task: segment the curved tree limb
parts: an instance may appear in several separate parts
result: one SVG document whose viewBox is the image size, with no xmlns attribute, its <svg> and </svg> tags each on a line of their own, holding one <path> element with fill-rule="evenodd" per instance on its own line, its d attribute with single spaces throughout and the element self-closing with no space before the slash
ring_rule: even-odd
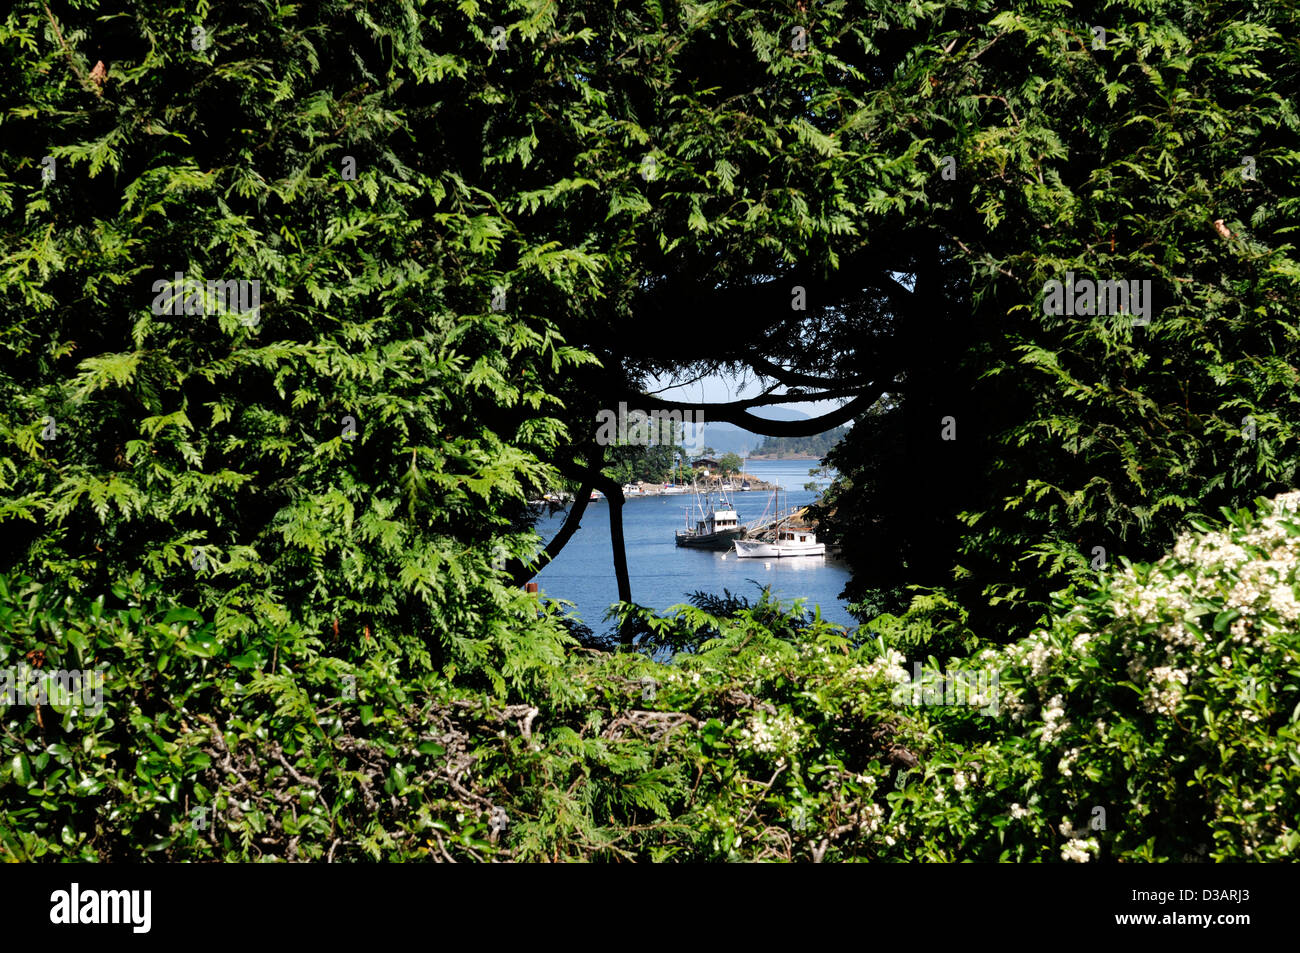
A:
<svg viewBox="0 0 1300 953">
<path fill-rule="evenodd" d="M 617 587 L 620 601 L 631 602 L 632 598 L 622 519 L 622 509 L 625 499 L 620 485 L 593 466 L 572 461 L 560 461 L 555 465 L 562 473 L 578 480 L 582 486 L 581 497 L 577 500 L 560 532 L 548 543 L 546 550 L 548 562 L 556 556 L 568 542 L 577 528 L 577 524 L 589 500 L 592 489 L 598 489 L 605 495 L 610 507 L 610 521 L 611 543 Z M 625 625 L 621 631 L 621 638 L 625 645 L 631 641 L 632 629 Z M 519 580 L 527 570 L 522 568 L 520 572 L 512 573 L 512 578 Z M 533 572 L 541 568 L 543 561 Z"/>
<path fill-rule="evenodd" d="M 863 388 L 847 387 L 813 393 L 803 391 L 781 394 L 770 394 L 771 390 L 780 385 L 775 383 L 768 391 L 755 397 L 719 403 L 710 403 L 667 400 L 635 391 L 626 392 L 626 399 L 656 404 L 671 404 L 675 407 L 699 409 L 712 408 L 721 408 L 742 411 L 751 408 L 777 404 L 811 402 L 858 396 Z"/>
<path fill-rule="evenodd" d="M 760 355 L 751 353 L 745 356 L 744 360 L 756 372 L 764 376 L 773 378 L 788 386 L 803 386 L 846 389 L 869 386 L 869 382 L 849 379 L 828 379 L 807 374 L 783 367 Z"/>
<path fill-rule="evenodd" d="M 885 391 L 901 389 L 898 384 L 874 386 L 839 408 L 817 417 L 804 420 L 781 421 L 758 417 L 746 412 L 746 407 L 766 405 L 770 403 L 804 401 L 828 399 L 821 395 L 806 395 L 790 396 L 785 399 L 770 399 L 759 401 L 741 401 L 721 404 L 677 402 L 641 395 L 635 397 L 646 410 L 676 410 L 704 413 L 706 422 L 730 422 L 758 434 L 769 436 L 812 436 L 842 424 L 860 414 L 866 412 Z"/>
<path fill-rule="evenodd" d="M 530 581 L 559 554 L 580 526 L 581 519 L 589 503 L 593 487 L 590 482 L 585 482 L 581 487 L 561 527 L 539 555 L 536 562 L 531 565 L 517 559 L 509 561 L 508 568 L 513 586 L 521 586 Z"/>
</svg>

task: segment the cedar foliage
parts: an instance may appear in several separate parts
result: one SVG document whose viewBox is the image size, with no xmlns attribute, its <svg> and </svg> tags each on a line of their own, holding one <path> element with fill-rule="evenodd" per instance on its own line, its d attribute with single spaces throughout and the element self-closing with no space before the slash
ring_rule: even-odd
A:
<svg viewBox="0 0 1300 953">
<path fill-rule="evenodd" d="M 1122 558 L 1149 559 L 1161 552 L 1189 520 L 1297 485 L 1300 333 L 1296 320 L 1300 272 L 1294 239 L 1300 202 L 1293 173 L 1300 158 L 1300 120 L 1297 116 L 1297 10 L 1294 4 L 1216 3 L 1204 6 L 1120 3 L 1088 12 L 1053 4 L 1017 4 L 966 28 L 935 33 L 946 52 L 930 61 L 933 112 L 921 134 L 957 160 L 955 180 L 932 179 L 930 214 L 947 247 L 955 293 L 967 304 L 938 311 L 892 396 L 863 417 L 829 459 L 843 474 L 824 507 L 857 570 L 851 589 L 865 615 L 903 610 L 919 595 L 915 618 L 934 615 L 938 651 L 981 639 L 1019 638 L 1048 605 L 1050 593 Z M 1047 315 L 1042 307 L 1046 281 L 1080 278 L 1152 281 L 1150 325 L 1135 327 L 1128 316 Z M 1093 49 L 1092 24 L 1105 25 L 1105 49 Z M 942 440 L 943 419 L 955 417 L 956 440 Z"/>
<path fill-rule="evenodd" d="M 663 619 L 627 609 L 656 645 L 691 649 L 670 671 L 637 654 L 587 656 L 554 605 L 526 597 L 498 566 L 533 549 L 528 500 L 575 472 L 607 467 L 591 421 L 656 374 L 743 367 L 854 397 L 859 420 L 833 460 L 846 475 L 834 500 L 862 593 L 901 610 L 909 583 L 934 588 L 915 616 L 877 620 L 903 645 L 1002 637 L 1044 608 L 1049 590 L 1081 576 L 1090 547 L 1152 555 L 1185 516 L 1294 482 L 1294 314 L 1295 12 L 1290 4 L 1111 4 L 1105 55 L 1089 50 L 1087 27 L 1056 3 L 808 5 L 380 2 L 277 7 L 241 0 L 184 11 L 156 1 L 16 2 L 0 20 L 0 584 L 0 663 L 110 671 L 105 709 L 91 720 L 51 705 L 6 709 L 0 777 L 0 847 L 13 858 L 842 858 L 999 855 L 985 818 L 1044 772 L 1005 725 L 977 739 L 1004 775 L 979 808 L 934 810 L 908 771 L 945 772 L 978 732 L 957 712 L 952 736 L 920 750 L 939 720 L 902 716 L 880 688 L 882 650 L 767 602 Z M 1143 821 L 1113 855 L 1150 860 L 1220 840 L 1223 858 L 1292 850 L 1295 832 L 1262 826 L 1247 805 L 1190 800 L 1187 832 L 1155 847 Z M 1148 329 L 1038 314 L 1041 282 L 1065 271 L 1156 280 L 1159 310 Z M 156 283 L 189 279 L 261 281 L 259 314 L 154 314 Z M 1271 701 L 1245 747 L 1277 761 L 1286 711 Z M 1046 812 L 1006 852 L 1026 859 L 1058 856 Z M 1124 758 L 1149 735 L 1175 751 L 1189 740 L 1135 711 Z M 1276 632 L 1239 663 L 1260 667 L 1294 647 Z M 1199 747 L 1197 771 L 1228 778 L 1237 757 Z M 939 442 L 939 418 L 958 406 L 959 440 Z M 1051 812 L 1079 794 L 1054 778 Z M 807 24 L 810 49 L 791 49 L 790 28 Z M 808 312 L 790 310 L 794 284 L 809 290 Z M 943 155 L 957 157 L 957 182 L 940 177 Z M 656 336 L 628 333 L 642 319 L 658 321 Z M 1087 671 L 1048 672 L 1077 686 Z M 1099 627 L 1115 621 L 1089 596 Z"/>
<path fill-rule="evenodd" d="M 422 22 L 412 4 L 326 4 L 308 20 L 300 8 L 228 3 L 194 15 L 160 4 L 101 4 L 63 13 L 58 29 L 39 3 L 12 9 L 5 20 L 6 129 L 4 326 L 3 509 L 8 565 L 101 593 L 141 569 L 194 609 L 216 613 L 222 637 L 261 646 L 287 629 L 352 645 L 389 634 L 405 641 L 410 665 L 451 664 L 480 670 L 501 687 L 506 643 L 499 622 L 522 597 L 502 587 L 493 547 L 528 549 L 517 528 L 527 499 L 555 479 L 547 460 L 564 437 L 553 380 L 591 357 L 565 344 L 545 312 L 548 300 L 599 296 L 598 254 L 523 233 L 512 217 L 517 206 L 484 189 L 479 172 L 492 164 L 463 133 L 484 123 L 498 97 L 481 21 L 458 14 Z M 152 283 L 176 272 L 197 279 L 259 279 L 261 314 L 156 315 Z M 97 56 L 110 64 L 102 89 L 78 81 Z M 537 18 L 514 25 L 521 44 L 550 24 Z M 39 162 L 47 154 L 57 162 L 55 179 L 43 184 Z M 557 650 L 538 631 L 535 660 Z M 506 309 L 492 307 L 497 287 L 509 288 Z M 49 418 L 58 435 L 40 439 Z M 193 47 L 200 25 L 208 46 Z"/>
</svg>

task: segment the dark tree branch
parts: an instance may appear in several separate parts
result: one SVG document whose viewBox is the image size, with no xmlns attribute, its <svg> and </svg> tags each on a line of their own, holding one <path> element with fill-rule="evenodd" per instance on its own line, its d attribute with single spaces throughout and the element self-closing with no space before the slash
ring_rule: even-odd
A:
<svg viewBox="0 0 1300 953">
<path fill-rule="evenodd" d="M 862 251 L 843 261 L 839 270 L 829 275 L 791 273 L 749 284 L 735 284 L 705 291 L 690 276 L 674 279 L 647 293 L 637 306 L 638 315 L 654 320 L 659 329 L 653 337 L 640 343 L 639 354 L 680 364 L 692 362 L 691 355 L 714 359 L 730 354 L 741 358 L 773 328 L 798 326 L 811 314 L 881 296 L 888 299 L 891 311 L 900 317 L 919 317 L 914 296 L 889 273 L 893 269 L 879 261 L 878 254 Z M 807 291 L 806 312 L 790 310 L 790 288 L 802 285 Z"/>
<path fill-rule="evenodd" d="M 721 421 L 733 423 L 757 434 L 781 437 L 812 436 L 826 431 L 866 412 L 887 388 L 881 384 L 855 398 L 839 408 L 821 416 L 805 420 L 779 421 L 754 416 L 735 404 L 680 403 L 639 395 L 635 398 L 645 407 L 651 410 L 678 410 L 704 413 L 706 421 Z M 823 398 L 805 395 L 793 399 L 804 401 Z M 889 385 L 889 390 L 902 389 L 897 385 Z M 750 402 L 736 402 L 747 406 Z"/>
<path fill-rule="evenodd" d="M 622 520 L 622 509 L 624 498 L 621 486 L 594 466 L 577 462 L 559 461 L 556 465 L 561 472 L 580 481 L 584 495 L 581 501 L 575 501 L 575 509 L 584 509 L 593 487 L 605 495 L 610 507 L 610 519 L 611 541 L 616 579 L 620 601 L 631 603 L 632 599 Z M 558 541 L 550 558 L 553 559 L 573 535 L 572 530 L 561 541 L 559 533 L 547 546 L 548 551 Z M 621 639 L 625 644 L 631 641 L 632 629 L 624 624 L 621 633 Z"/>
<path fill-rule="evenodd" d="M 98 96 L 103 95 L 99 87 L 86 76 L 78 66 L 74 56 L 64 37 L 58 24 L 49 8 L 48 4 L 42 4 L 45 12 L 68 62 L 83 89 L 93 92 Z"/>
<path fill-rule="evenodd" d="M 743 359 L 754 371 L 764 376 L 773 378 L 788 386 L 804 386 L 847 389 L 869 386 L 869 382 L 849 379 L 829 379 L 811 375 L 785 368 L 757 354 L 749 354 Z"/>
<path fill-rule="evenodd" d="M 766 392 L 756 397 L 720 403 L 670 401 L 651 395 L 635 391 L 628 391 L 625 396 L 626 402 L 636 401 L 646 405 L 671 405 L 676 408 L 703 410 L 710 408 L 744 411 L 751 408 L 778 404 L 821 401 L 861 395 L 863 388 L 857 387 L 844 387 L 839 389 L 813 393 L 809 392 L 799 392 L 776 395 Z M 780 385 L 774 385 L 769 391 Z"/>
<path fill-rule="evenodd" d="M 589 503 L 593 487 L 590 482 L 585 482 L 581 487 L 561 527 L 548 543 L 533 566 L 527 565 L 521 560 L 511 560 L 508 566 L 512 585 L 521 586 L 530 581 L 559 554 L 580 526 L 581 519 Z"/>
<path fill-rule="evenodd" d="M 691 384 L 700 382 L 715 372 L 708 370 L 687 381 L 670 383 L 656 391 L 649 392 L 655 394 L 678 387 L 690 386 Z"/>
<path fill-rule="evenodd" d="M 894 306 L 904 312 L 914 312 L 918 304 L 918 299 L 914 292 L 903 285 L 888 271 L 880 271 L 872 281 L 872 285 L 886 294 Z"/>
<path fill-rule="evenodd" d="M 614 486 L 614 494 L 608 494 L 611 543 L 620 602 L 630 603 L 632 599 L 622 519 L 622 509 L 625 502 L 621 487 Z M 631 643 L 635 631 L 626 619 L 620 627 L 620 640 L 625 646 Z"/>
</svg>

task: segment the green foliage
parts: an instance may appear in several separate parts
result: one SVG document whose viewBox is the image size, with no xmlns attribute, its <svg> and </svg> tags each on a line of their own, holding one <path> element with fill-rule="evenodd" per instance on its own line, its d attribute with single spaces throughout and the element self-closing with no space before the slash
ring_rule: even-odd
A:
<svg viewBox="0 0 1300 953">
<path fill-rule="evenodd" d="M 854 604 L 851 608 L 854 613 L 869 618 L 868 628 L 873 635 L 878 635 L 911 658 L 962 656 L 984 643 L 1002 641 L 996 637 L 999 633 L 980 633 L 972 628 L 969 611 L 940 591 L 913 592 L 905 611 L 898 615 L 876 611 L 874 606 L 864 603 Z"/>
<path fill-rule="evenodd" d="M 1088 22 L 1076 6 L 1031 4 L 997 12 L 953 12 L 915 52 L 928 111 L 909 126 L 933 155 L 955 158 L 955 179 L 932 175 L 917 214 L 943 234 L 941 255 L 910 277 L 929 302 L 929 314 L 913 316 L 878 345 L 902 344 L 901 371 L 876 411 L 859 420 L 830 458 L 844 480 L 828 501 L 829 525 L 855 566 L 854 596 L 895 614 L 904 611 L 912 584 L 945 591 L 974 615 L 977 627 L 1021 637 L 1049 602 L 1050 593 L 1091 573 L 1094 547 L 1104 547 L 1108 558 L 1150 559 L 1165 549 L 1186 519 L 1297 486 L 1300 341 L 1295 234 L 1300 201 L 1293 172 L 1300 157 L 1295 4 L 1218 4 L 1199 10 L 1175 2 L 1107 4 L 1104 18 Z M 1128 315 L 1044 314 L 1045 282 L 1077 278 L 1152 282 L 1150 324 L 1136 327 Z M 1092 49 L 1092 22 L 1105 24 L 1106 48 Z M 947 418 L 955 420 L 955 440 L 942 436 Z"/>
<path fill-rule="evenodd" d="M 982 716 L 974 709 L 938 708 L 947 740 L 929 753 L 924 769 L 909 788 L 894 795 L 895 815 L 912 839 L 904 855 L 911 859 L 1189 861 L 1289 860 L 1300 845 L 1295 819 L 1300 811 L 1300 710 L 1295 667 L 1300 640 L 1300 545 L 1299 494 L 1291 493 L 1248 509 L 1226 512 L 1225 528 L 1181 537 L 1173 552 L 1153 565 L 1138 564 L 1104 575 L 1096 585 L 1057 599 L 1057 617 L 1044 629 L 1003 649 L 986 649 L 965 663 L 998 677 L 997 717 Z"/>
<path fill-rule="evenodd" d="M 728 452 L 721 457 L 718 462 L 718 469 L 724 475 L 737 474 L 741 472 L 743 462 L 740 456 L 733 452 Z"/>
<path fill-rule="evenodd" d="M 156 591 L 124 589 L 94 600 L 18 579 L 0 585 L 0 623 L 13 637 L 0 645 L 0 667 L 38 658 L 45 668 L 98 667 L 109 674 L 102 713 L 19 706 L 0 708 L 0 845 L 8 858 L 122 859 L 651 860 L 1278 860 L 1295 853 L 1300 802 L 1296 682 L 1300 493 L 1230 516 L 1227 528 L 1187 537 L 1159 564 L 1127 566 L 1060 607 L 1060 615 L 1032 637 L 949 664 L 997 677 L 991 692 L 969 704 L 933 704 L 911 693 L 903 656 L 880 639 L 854 640 L 801 607 L 726 598 L 664 616 L 627 607 L 661 644 L 691 647 L 669 661 L 567 648 L 542 685 L 494 699 L 426 669 L 401 678 L 393 672 L 394 642 L 377 638 L 352 663 L 330 658 L 316 639 L 288 623 L 269 640 L 228 640 L 201 614 L 158 601 Z M 517 617 L 532 631 L 558 626 L 554 612 L 521 596 Z"/>
<path fill-rule="evenodd" d="M 75 591 L 105 592 L 140 572 L 213 623 L 221 640 L 268 640 L 287 620 L 316 637 L 338 632 L 344 654 L 367 638 L 394 639 L 407 666 L 473 672 L 486 688 L 529 679 L 558 649 L 543 630 L 525 635 L 507 624 L 515 594 L 503 588 L 497 554 L 520 557 L 535 548 L 526 502 L 559 480 L 552 461 L 567 439 L 559 381 L 594 358 L 564 343 L 548 313 L 556 300 L 591 301 L 600 298 L 602 255 L 537 232 L 496 184 L 490 158 L 457 149 L 469 121 L 495 111 L 498 98 L 481 16 L 447 7 L 431 20 L 412 3 L 325 4 L 315 11 L 238 2 L 209 8 L 202 23 L 210 45 L 195 49 L 192 14 L 161 3 L 122 5 L 104 0 L 65 13 L 60 24 L 40 2 L 12 6 L 3 19 L 5 161 L 0 175 L 5 253 L 0 274 L 0 527 L 7 540 L 5 567 Z M 260 311 L 171 314 L 176 272 L 198 281 L 260 281 Z M 517 7 L 511 33 L 521 41 L 553 23 L 542 8 Z M 91 49 L 108 64 L 106 81 L 87 80 Z M 42 181 L 41 158 L 55 158 L 56 177 Z"/>
<path fill-rule="evenodd" d="M 1276 858 L 1295 849 L 1295 557 L 1290 519 L 1237 515 L 1218 562 L 1189 542 L 1156 567 L 1135 566 L 1087 590 L 1093 545 L 1116 561 L 1154 556 L 1187 517 L 1296 483 L 1297 332 L 1295 325 L 1296 12 L 1291 5 L 1112 3 L 1107 51 L 1093 51 L 1069 7 L 1031 4 L 1000 13 L 928 2 L 820 6 L 809 51 L 787 44 L 793 11 L 732 3 L 684 4 L 382 2 L 271 6 L 240 0 L 201 8 L 208 45 L 191 43 L 196 15 L 156 1 L 87 0 L 66 10 L 20 0 L 0 18 L 0 582 L 0 664 L 107 672 L 103 709 L 79 712 L 56 700 L 0 710 L 0 848 L 15 859 L 1058 859 Z M 844 369 L 888 393 L 830 455 L 844 477 L 825 501 L 882 637 L 854 638 L 802 608 L 724 599 L 662 617 L 625 607 L 663 660 L 580 650 L 570 621 L 508 584 L 499 564 L 536 547 L 527 501 L 572 472 L 659 465 L 653 454 L 593 448 L 593 417 L 653 373 L 747 361 L 752 348 L 814 376 Z M 1079 595 L 1040 636 L 976 656 L 1011 692 L 1002 715 L 895 704 L 903 657 L 1017 638 L 1065 582 Z M 1065 272 L 1156 282 L 1151 326 L 1040 314 L 1042 283 Z M 804 270 L 824 284 L 859 280 L 842 322 L 761 301 L 700 321 L 699 297 Z M 243 314 L 173 286 L 175 273 L 200 282 L 259 281 L 261 310 Z M 1092 805 L 1110 810 L 1107 835 L 1064 836 Z M 885 262 L 865 280 L 835 272 L 868 257 Z M 873 281 L 888 301 L 917 291 L 911 311 L 862 292 Z M 957 185 L 936 174 L 941 156 L 957 158 Z M 953 413 L 958 439 L 940 441 L 940 421 Z"/>
<path fill-rule="evenodd" d="M 0 667 L 37 663 L 47 669 L 98 669 L 107 673 L 101 709 L 21 705 L 2 709 L 6 732 L 0 776 L 0 842 L 8 859 L 232 859 L 345 860 L 454 855 L 467 860 L 493 853 L 490 800 L 496 793 L 467 748 L 467 726 L 491 745 L 512 711 L 469 687 L 453 692 L 446 677 L 424 664 L 402 673 L 400 644 L 382 635 L 369 636 L 350 662 L 330 655 L 328 646 L 289 620 L 253 637 L 231 636 L 198 612 L 169 604 L 154 587 L 129 585 L 93 601 L 24 579 L 0 580 L 0 624 L 10 636 L 0 647 Z M 514 634 L 566 642 L 552 616 L 537 618 L 535 601 L 520 593 Z M 568 708 L 577 700 L 575 683 L 557 684 L 554 700 Z M 503 757 L 514 758 L 514 739 L 501 745 Z"/>
</svg>

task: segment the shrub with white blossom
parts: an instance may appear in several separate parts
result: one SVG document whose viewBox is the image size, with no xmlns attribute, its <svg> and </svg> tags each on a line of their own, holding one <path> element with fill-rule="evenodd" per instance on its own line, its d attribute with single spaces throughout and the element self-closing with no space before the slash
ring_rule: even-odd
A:
<svg viewBox="0 0 1300 953">
<path fill-rule="evenodd" d="M 1154 565 L 1125 565 L 1090 592 L 1061 597 L 1054 622 L 1019 643 L 977 657 L 999 667 L 1002 716 L 983 720 L 957 708 L 934 712 L 944 740 L 922 754 L 924 785 L 906 784 L 895 797 L 898 818 L 905 818 L 916 839 L 897 853 L 913 857 L 1155 861 L 1285 859 L 1300 846 L 1300 665 L 1300 606 L 1296 600 L 1300 544 L 1300 493 L 1294 491 L 1231 514 L 1222 528 L 1199 525 Z M 954 786 L 946 761 L 978 762 L 981 784 L 963 787 L 960 813 L 943 793 Z"/>
</svg>

